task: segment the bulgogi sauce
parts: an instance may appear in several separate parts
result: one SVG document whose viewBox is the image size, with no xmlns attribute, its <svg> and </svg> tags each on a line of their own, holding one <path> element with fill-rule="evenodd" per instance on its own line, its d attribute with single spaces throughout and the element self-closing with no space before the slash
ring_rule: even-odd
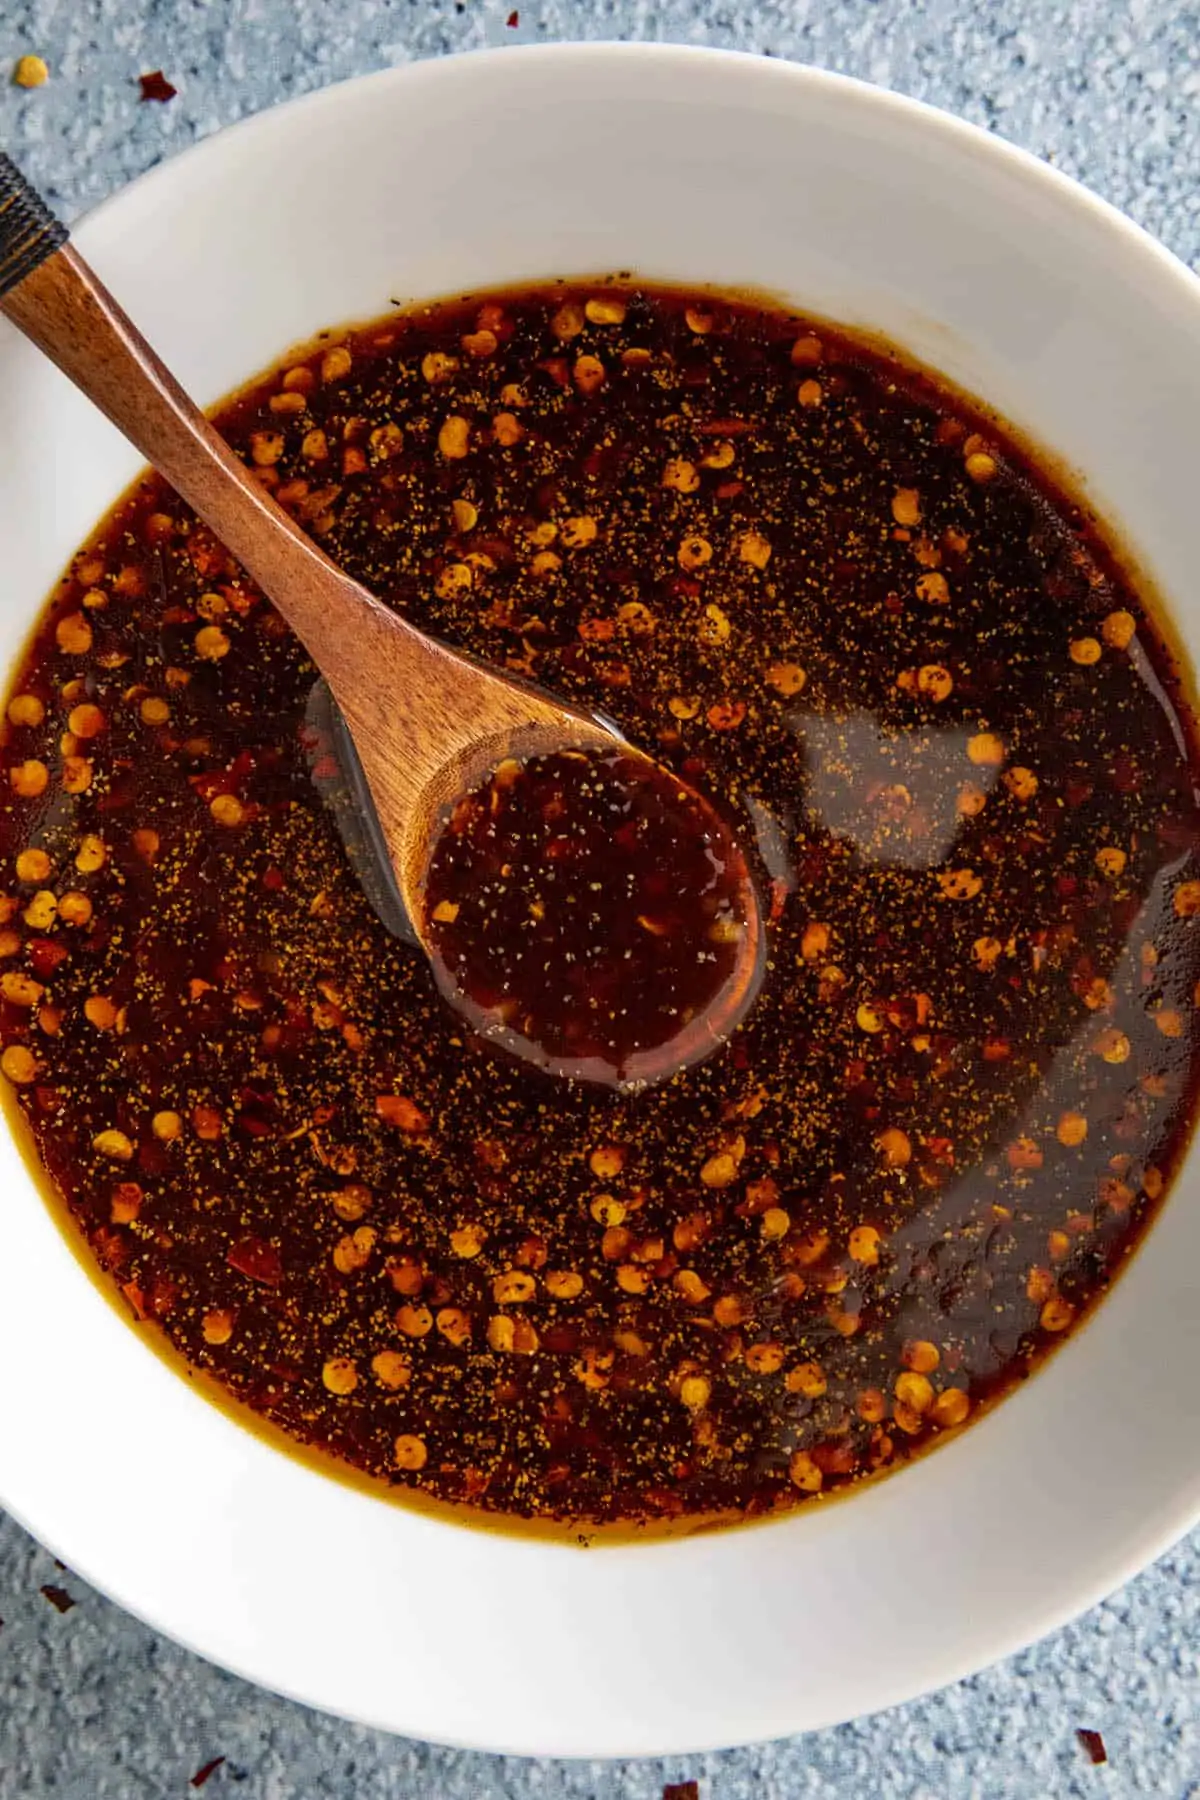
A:
<svg viewBox="0 0 1200 1800">
<path fill-rule="evenodd" d="M 222 427 L 259 477 L 349 571 L 430 631 L 598 710 L 717 805 L 752 850 L 768 917 L 767 973 L 754 1009 L 726 1046 L 672 1080 L 634 1094 L 563 1082 L 496 1053 L 444 1004 L 428 961 L 377 923 L 306 768 L 303 719 L 315 672 L 278 615 L 161 481 L 143 480 L 74 559 L 33 642 L 8 706 L 3 785 L 0 1058 L 66 1209 L 131 1311 L 236 1399 L 308 1447 L 387 1485 L 498 1518 L 626 1527 L 771 1514 L 905 1460 L 1023 1378 L 1111 1280 L 1164 1192 L 1193 1116 L 1200 922 L 1193 736 L 1163 642 L 1090 523 L 1003 435 L 930 378 L 836 333 L 763 308 L 603 285 L 493 296 L 394 317 L 292 359 L 223 411 Z"/>
<path fill-rule="evenodd" d="M 477 1028 L 549 1072 L 616 1085 L 659 1078 L 712 1051 L 719 1026 L 740 1016 L 754 984 L 740 978 L 743 945 L 757 909 L 744 859 L 722 819 L 669 772 L 628 754 L 567 751 L 521 761 L 507 758 L 480 787 L 456 802 L 437 839 L 425 883 L 425 935 L 447 996 Z"/>
</svg>

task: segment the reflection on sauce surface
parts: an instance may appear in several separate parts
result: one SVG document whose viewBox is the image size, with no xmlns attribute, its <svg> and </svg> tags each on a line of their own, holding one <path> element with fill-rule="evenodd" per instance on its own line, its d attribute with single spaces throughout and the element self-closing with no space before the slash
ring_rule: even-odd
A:
<svg viewBox="0 0 1200 1800">
<path fill-rule="evenodd" d="M 512 1519 L 612 1523 L 747 1517 L 787 1508 L 905 1459 L 1023 1377 L 1111 1278 L 1164 1190 L 1192 1118 L 1200 898 L 1192 729 L 1157 631 L 1085 520 L 999 436 L 923 375 L 795 320 L 722 302 L 605 289 L 498 297 L 386 320 L 276 372 L 222 415 L 226 430 L 263 479 L 352 573 L 433 632 L 604 713 L 735 822 L 768 912 L 766 976 L 752 1012 L 727 1045 L 669 1082 L 636 1094 L 558 1082 L 493 1052 L 446 1007 L 421 953 L 387 935 L 361 894 L 307 767 L 305 711 L 314 671 L 274 611 L 160 482 L 144 482 L 74 561 L 32 648 L 8 711 L 0 1058 L 67 1208 L 133 1311 L 238 1399 L 298 1439 L 395 1487 Z"/>
</svg>

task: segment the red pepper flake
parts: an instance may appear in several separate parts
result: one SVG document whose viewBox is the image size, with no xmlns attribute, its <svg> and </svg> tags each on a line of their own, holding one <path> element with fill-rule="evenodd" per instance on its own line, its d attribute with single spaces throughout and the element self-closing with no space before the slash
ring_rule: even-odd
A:
<svg viewBox="0 0 1200 1800">
<path fill-rule="evenodd" d="M 161 69 L 138 76 L 141 92 L 139 98 L 141 102 L 152 101 L 162 103 L 166 103 L 176 96 L 177 90 L 165 77 Z"/>
<path fill-rule="evenodd" d="M 240 1240 L 229 1249 L 226 1260 L 231 1267 L 248 1278 L 261 1284 L 272 1287 L 279 1285 L 283 1277 L 283 1268 L 278 1250 L 272 1245 L 256 1237 L 249 1236 Z"/>
<path fill-rule="evenodd" d="M 144 1320 L 147 1316 L 144 1290 L 137 1283 L 132 1281 L 122 1285 L 122 1291 L 136 1318 L 140 1321 Z"/>
<path fill-rule="evenodd" d="M 216 1771 L 226 1760 L 224 1756 L 218 1756 L 205 1764 L 191 1777 L 189 1785 L 195 1789 L 202 1788 Z"/>
<path fill-rule="evenodd" d="M 570 375 L 566 361 L 562 358 L 550 358 L 538 363 L 537 367 L 548 375 L 557 386 L 564 389 L 568 387 L 570 382 Z"/>
<path fill-rule="evenodd" d="M 36 938 L 30 940 L 28 947 L 31 965 L 35 973 L 44 980 L 50 978 L 69 954 L 67 947 L 49 938 Z"/>
<path fill-rule="evenodd" d="M 418 1135 L 427 1131 L 430 1123 L 428 1116 L 409 1099 L 401 1095 L 379 1095 L 376 1099 L 376 1113 L 383 1120 L 409 1134 Z"/>
<path fill-rule="evenodd" d="M 219 591 L 226 599 L 231 607 L 242 617 L 247 616 L 253 609 L 257 602 L 257 595 L 248 593 L 236 586 L 227 584 L 222 584 Z"/>
<path fill-rule="evenodd" d="M 506 22 L 507 27 L 511 29 L 515 29 L 519 27 L 519 11 L 513 10 L 508 16 Z"/>
<path fill-rule="evenodd" d="M 168 1277 L 160 1274 L 155 1276 L 145 1302 L 148 1313 L 158 1319 L 169 1316 L 174 1309 L 178 1296 L 176 1284 Z"/>
<path fill-rule="evenodd" d="M 586 642 L 602 642 L 611 641 L 616 636 L 616 622 L 612 619 L 600 617 L 588 617 L 580 620 L 577 628 L 580 638 Z"/>
<path fill-rule="evenodd" d="M 216 797 L 235 793 L 239 784 L 240 778 L 235 765 L 227 769 L 210 771 L 188 777 L 189 783 L 200 799 L 210 803 Z"/>
<path fill-rule="evenodd" d="M 60 1614 L 64 1614 L 73 1608 L 78 1602 L 62 1587 L 52 1584 L 43 1584 L 40 1589 L 41 1594 L 53 1605 Z"/>
<path fill-rule="evenodd" d="M 93 1249 L 105 1268 L 111 1271 L 119 1270 L 128 1260 L 130 1248 L 127 1238 L 120 1232 L 107 1225 L 101 1225 L 92 1235 Z"/>
<path fill-rule="evenodd" d="M 266 1121 L 251 1114 L 241 1113 L 235 1118 L 235 1127 L 245 1135 L 256 1138 L 262 1138 L 272 1135 L 273 1127 Z"/>
<path fill-rule="evenodd" d="M 747 710 L 745 702 L 726 697 L 708 708 L 706 715 L 707 721 L 712 729 L 720 731 L 734 730 L 743 722 Z"/>
<path fill-rule="evenodd" d="M 1076 1731 L 1077 1738 L 1093 1765 L 1102 1765 L 1108 1761 L 1107 1751 L 1101 1733 L 1091 1729 L 1081 1728 Z"/>
<path fill-rule="evenodd" d="M 699 1800 L 699 1786 L 697 1781 L 689 1780 L 681 1783 L 664 1785 L 662 1800 Z"/>
</svg>

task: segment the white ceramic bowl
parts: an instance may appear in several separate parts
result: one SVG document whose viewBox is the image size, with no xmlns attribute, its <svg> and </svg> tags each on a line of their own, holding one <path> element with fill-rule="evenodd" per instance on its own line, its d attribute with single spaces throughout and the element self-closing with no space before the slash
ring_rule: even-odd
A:
<svg viewBox="0 0 1200 1800">
<path fill-rule="evenodd" d="M 111 1309 L 65 1247 L 11 1141 L 0 1134 L 0 1499 L 63 1558 L 137 1614 L 219 1662 L 283 1692 L 375 1725 L 464 1746 L 573 1755 L 641 1754 L 723 1746 L 822 1725 L 950 1681 L 1023 1644 L 1093 1602 L 1161 1551 L 1200 1514 L 1200 1211 L 1194 1154 L 1148 1242 L 1097 1315 L 1026 1388 L 946 1448 L 855 1497 L 771 1525 L 654 1546 L 581 1550 L 458 1528 L 355 1492 L 270 1449 L 190 1391 Z M 1123 218 L 1041 164 L 946 116 L 856 83 L 786 64 L 677 48 L 569 46 L 431 62 L 330 90 L 227 131 L 135 184 L 87 220 L 78 242 L 198 398 L 210 403 L 320 325 L 385 312 L 390 298 L 431 297 L 520 278 L 631 269 L 648 276 L 764 287 L 827 316 L 882 329 L 1000 409 L 1074 467 L 1169 597 L 1182 639 L 1200 648 L 1200 283 Z M 0 663 L 11 661 L 64 559 L 131 475 L 138 460 L 31 350 L 6 331 L 0 337 Z"/>
</svg>

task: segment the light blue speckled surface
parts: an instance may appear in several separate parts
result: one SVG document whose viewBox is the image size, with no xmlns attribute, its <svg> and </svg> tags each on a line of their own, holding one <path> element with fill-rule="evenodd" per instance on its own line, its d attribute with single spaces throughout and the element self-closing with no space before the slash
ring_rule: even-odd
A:
<svg viewBox="0 0 1200 1800">
<path fill-rule="evenodd" d="M 270 1800 L 660 1800 L 663 1783 L 699 1778 L 703 1800 L 1055 1800 L 1096 1795 L 1200 1800 L 1200 1534 L 1099 1608 L 1032 1650 L 927 1700 L 805 1739 L 702 1758 L 603 1765 L 501 1759 L 442 1751 L 340 1724 L 253 1689 L 161 1639 L 60 1571 L 18 1528 L 0 1518 L 0 1795 L 5 1800 L 156 1800 L 193 1793 L 188 1779 L 214 1756 L 227 1758 L 202 1791 Z M 1200 269 L 1200 8 L 1160 0 L 759 0 L 759 4 L 711 0 L 558 0 L 522 9 L 521 36 L 665 38 L 763 51 L 853 73 L 942 105 L 1008 136 L 1089 182 Z M 0 65 L 28 50 L 46 57 L 53 79 L 37 92 L 0 89 L 0 140 L 67 217 L 218 126 L 286 97 L 381 66 L 505 39 L 505 0 L 0 0 Z M 136 75 L 161 66 L 180 91 L 168 106 L 138 105 Z M 1111 1760 L 1093 1769 L 1074 1737 L 1081 1725 L 1102 1730 Z M 38 1592 L 48 1582 L 64 1583 L 79 1604 L 61 1615 Z M 931 1544 L 927 1580 L 938 1581 L 936 1546 Z"/>
</svg>

